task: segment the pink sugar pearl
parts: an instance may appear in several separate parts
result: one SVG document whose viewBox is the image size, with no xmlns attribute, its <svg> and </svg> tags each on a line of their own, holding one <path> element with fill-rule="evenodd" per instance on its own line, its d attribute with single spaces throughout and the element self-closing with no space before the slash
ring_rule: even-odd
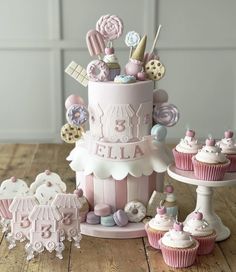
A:
<svg viewBox="0 0 236 272">
<path fill-rule="evenodd" d="M 194 137 L 195 135 L 195 131 L 191 130 L 187 130 L 186 132 L 186 136 L 190 137 Z"/>
<path fill-rule="evenodd" d="M 52 174 L 51 173 L 51 171 L 47 169 L 46 171 L 45 169 L 45 174 L 48 175 Z"/>
<path fill-rule="evenodd" d="M 173 226 L 174 230 L 179 231 L 183 231 L 183 223 L 177 222 L 175 222 Z"/>
<path fill-rule="evenodd" d="M 157 214 L 161 215 L 166 214 L 166 207 L 159 207 L 161 208 L 157 207 L 156 212 L 157 210 Z"/>
<path fill-rule="evenodd" d="M 205 143 L 207 147 L 208 146 L 215 146 L 216 141 L 214 140 L 216 139 L 206 139 Z"/>
<path fill-rule="evenodd" d="M 79 188 L 79 189 L 74 190 L 74 195 L 75 193 L 77 197 L 82 197 L 83 195 L 83 190 Z"/>
<path fill-rule="evenodd" d="M 84 101 L 82 97 L 74 95 L 71 95 L 66 99 L 65 104 L 65 108 L 68 109 L 71 105 L 78 104 L 82 104 L 83 106 L 84 102 Z"/>
<path fill-rule="evenodd" d="M 231 138 L 233 137 L 234 133 L 232 131 L 228 130 L 229 131 L 225 131 L 224 135 L 226 139 Z"/>
<path fill-rule="evenodd" d="M 171 185 L 167 185 L 166 187 L 165 185 L 165 192 L 168 193 L 173 193 L 174 189 L 175 188 Z"/>
<path fill-rule="evenodd" d="M 105 54 L 108 55 L 114 54 L 114 48 L 112 47 L 110 48 L 106 47 L 105 50 Z"/>
<path fill-rule="evenodd" d="M 11 176 L 11 180 L 14 184 L 17 180 L 17 179 L 14 175 L 12 178 Z"/>
<path fill-rule="evenodd" d="M 192 216 L 193 219 L 202 220 L 203 218 L 203 214 L 200 212 L 197 211 L 193 213 Z"/>
<path fill-rule="evenodd" d="M 137 75 L 137 79 L 141 81 L 145 81 L 147 78 L 147 74 L 144 72 L 139 72 Z"/>
</svg>

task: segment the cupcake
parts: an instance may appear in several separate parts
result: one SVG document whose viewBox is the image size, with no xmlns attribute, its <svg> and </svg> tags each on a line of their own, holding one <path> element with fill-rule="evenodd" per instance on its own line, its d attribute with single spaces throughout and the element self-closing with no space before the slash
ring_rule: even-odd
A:
<svg viewBox="0 0 236 272">
<path fill-rule="evenodd" d="M 222 180 L 226 171 L 227 171 L 230 164 L 230 160 L 226 158 L 225 154 L 221 153 L 221 149 L 217 146 L 215 144 L 215 140 L 213 139 L 207 139 L 206 141 L 206 145 L 192 158 L 194 170 L 194 174 L 198 179 L 205 180 L 209 180 L 213 181 L 218 180 Z"/>
<path fill-rule="evenodd" d="M 184 139 L 181 139 L 180 143 L 172 150 L 174 155 L 175 163 L 177 168 L 183 170 L 192 171 L 193 169 L 192 161 L 192 157 L 197 154 L 199 148 L 201 148 L 201 144 L 200 146 L 195 138 L 195 131 L 191 130 L 187 130 Z"/>
<path fill-rule="evenodd" d="M 111 48 L 105 48 L 105 54 L 106 54 L 103 59 L 104 62 L 108 65 L 109 69 L 109 74 L 108 79 L 109 81 L 113 81 L 116 76 L 119 75 L 120 75 L 120 66 L 118 62 L 118 60 L 114 53 L 114 49 L 113 47 Z"/>
<path fill-rule="evenodd" d="M 231 131 L 226 131 L 225 130 L 224 137 L 221 141 L 217 142 L 217 145 L 221 148 L 221 152 L 226 155 L 229 160 L 230 160 L 230 164 L 228 170 L 228 172 L 235 172 L 236 170 L 236 146 L 235 141 L 233 138 L 234 133 Z"/>
<path fill-rule="evenodd" d="M 193 238 L 197 240 L 199 243 L 199 247 L 197 253 L 197 254 L 201 255 L 205 255 L 210 253 L 213 251 L 215 243 L 216 235 L 216 231 L 212 228 L 209 225 L 203 218 L 203 214 L 200 212 L 194 212 L 191 217 L 191 219 L 186 222 L 184 226 L 184 231 L 189 232 Z"/>
<path fill-rule="evenodd" d="M 167 213 L 168 214 L 173 217 L 175 218 L 177 216 L 178 212 L 178 208 L 176 200 L 176 197 L 174 191 L 174 187 L 172 185 L 168 185 L 166 186 L 165 187 L 165 198 L 163 202 L 162 200 L 162 205 L 166 207 Z"/>
<path fill-rule="evenodd" d="M 194 262 L 196 258 L 197 252 L 199 246 L 199 242 L 193 238 L 192 238 L 190 234 L 184 231 L 183 230 L 183 224 L 175 221 L 173 228 L 169 232 L 165 233 L 163 237 L 160 240 L 160 246 L 163 256 L 165 263 L 170 266 L 176 268 L 182 268 L 191 266 Z"/>
<path fill-rule="evenodd" d="M 157 212 L 156 216 L 147 223 L 145 225 L 145 229 L 147 233 L 149 244 L 153 247 L 160 250 L 159 241 L 167 231 L 173 227 L 174 221 L 173 217 L 167 214 L 166 207 L 159 207 L 161 208 L 157 208 Z"/>
</svg>

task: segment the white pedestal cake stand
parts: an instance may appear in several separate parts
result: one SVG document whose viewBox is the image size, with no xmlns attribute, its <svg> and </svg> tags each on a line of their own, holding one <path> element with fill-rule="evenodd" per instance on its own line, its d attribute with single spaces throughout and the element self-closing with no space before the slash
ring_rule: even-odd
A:
<svg viewBox="0 0 236 272">
<path fill-rule="evenodd" d="M 213 205 L 213 188 L 216 187 L 228 186 L 232 185 L 236 185 L 236 173 L 226 173 L 224 179 L 221 181 L 206 181 L 197 179 L 194 175 L 193 171 L 184 171 L 178 169 L 173 165 L 169 165 L 167 171 L 169 176 L 178 181 L 188 184 L 196 185 L 198 186 L 196 190 L 197 194 L 197 201 L 195 210 L 201 211 L 204 215 L 204 217 L 210 225 L 212 227 L 216 230 L 217 236 L 216 241 L 221 241 L 226 239 L 230 236 L 230 232 L 229 228 L 224 225 L 218 215 L 214 212 Z M 186 220 L 191 216 L 191 212 L 187 217 Z"/>
</svg>

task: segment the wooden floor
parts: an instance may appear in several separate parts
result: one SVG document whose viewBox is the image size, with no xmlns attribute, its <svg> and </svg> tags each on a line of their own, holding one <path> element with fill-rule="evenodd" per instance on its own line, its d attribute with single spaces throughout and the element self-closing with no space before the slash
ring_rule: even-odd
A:
<svg viewBox="0 0 236 272">
<path fill-rule="evenodd" d="M 142 239 L 116 240 L 95 238 L 83 236 L 81 243 L 81 249 L 76 248 L 68 242 L 65 243 L 64 259 L 60 260 L 55 257 L 54 253 L 45 252 L 30 262 L 26 262 L 26 255 L 24 249 L 24 244 L 18 244 L 15 249 L 9 251 L 4 236 L 0 233 L 0 272 L 41 271 L 76 271 L 111 272 L 120 271 L 124 272 L 159 271 L 163 272 L 170 271 L 205 271 L 209 272 L 236 271 L 236 187 L 216 188 L 214 196 L 214 203 L 215 209 L 224 222 L 231 230 L 231 237 L 225 241 L 216 244 L 213 254 L 206 256 L 198 257 L 194 265 L 191 268 L 179 270 L 170 268 L 164 264 L 161 253 L 155 250 L 150 247 L 146 238 Z M 75 179 L 73 171 L 69 167 L 65 159 L 72 146 L 68 145 L 53 144 L 25 145 L 20 145 L 0 145 L 0 181 L 1 181 L 14 175 L 25 180 L 30 184 L 38 173 L 48 169 L 59 173 L 68 186 L 68 191 L 72 192 L 75 187 Z M 187 214 L 194 209 L 196 195 L 194 186 L 187 185 L 182 183 L 174 182 L 175 189 L 179 203 L 180 213 L 180 219 L 184 219 Z"/>
</svg>

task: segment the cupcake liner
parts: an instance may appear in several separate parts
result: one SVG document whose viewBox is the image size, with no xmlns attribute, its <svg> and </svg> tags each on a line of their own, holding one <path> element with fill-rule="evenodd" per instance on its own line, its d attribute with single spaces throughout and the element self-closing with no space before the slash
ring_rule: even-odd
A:
<svg viewBox="0 0 236 272">
<path fill-rule="evenodd" d="M 195 240 L 195 245 L 194 247 L 186 248 L 177 249 L 179 248 L 173 248 L 163 245 L 162 241 L 160 239 L 160 247 L 162 252 L 163 258 L 166 264 L 172 267 L 177 268 L 182 268 L 191 266 L 194 262 L 196 258 L 197 252 L 199 246 L 199 242 Z"/>
<path fill-rule="evenodd" d="M 229 159 L 226 163 L 218 164 L 209 164 L 197 161 L 195 157 L 195 156 L 192 158 L 194 170 L 194 174 L 198 179 L 203 180 L 208 180 L 212 181 L 221 180 L 223 179 L 225 173 L 228 169 L 230 163 Z"/>
<path fill-rule="evenodd" d="M 160 249 L 159 240 L 163 237 L 165 232 L 151 229 L 149 226 L 148 222 L 145 226 L 145 229 L 147 233 L 149 243 L 152 247 L 156 249 Z"/>
<path fill-rule="evenodd" d="M 210 254 L 213 250 L 214 249 L 216 236 L 217 236 L 215 230 L 212 234 L 204 237 L 202 236 L 193 236 L 199 243 L 199 247 L 197 253 L 199 255 L 205 255 Z"/>
<path fill-rule="evenodd" d="M 228 170 L 228 172 L 236 172 L 236 154 L 227 154 L 227 158 L 230 160 L 230 164 Z"/>
<path fill-rule="evenodd" d="M 186 153 L 178 152 L 175 148 L 172 150 L 175 160 L 175 164 L 178 169 L 189 171 L 193 171 L 193 168 L 192 157 L 197 154 L 195 153 Z"/>
<path fill-rule="evenodd" d="M 9 207 L 13 200 L 14 199 L 0 199 L 0 214 L 2 218 L 7 219 L 12 219 L 12 214 L 9 210 Z"/>
</svg>

